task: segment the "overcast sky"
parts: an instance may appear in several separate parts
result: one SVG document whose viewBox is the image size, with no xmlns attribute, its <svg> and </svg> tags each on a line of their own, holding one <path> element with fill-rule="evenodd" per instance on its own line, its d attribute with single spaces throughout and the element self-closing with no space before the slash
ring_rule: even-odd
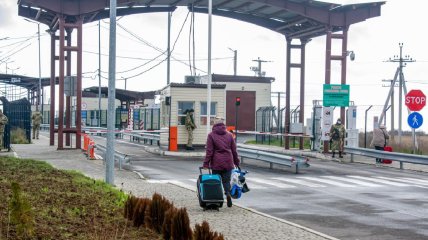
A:
<svg viewBox="0 0 428 240">
<path fill-rule="evenodd" d="M 372 129 L 373 116 L 380 114 L 389 90 L 381 80 L 393 79 L 397 64 L 385 62 L 389 58 L 399 54 L 399 43 L 404 42 L 403 54 L 412 56 L 417 61 L 409 64 L 404 70 L 408 90 L 421 88 L 427 95 L 428 77 L 427 34 L 421 33 L 426 29 L 428 1 L 419 0 L 389 0 L 382 7 L 381 16 L 351 26 L 348 33 L 348 50 L 353 50 L 356 56 L 355 61 L 348 61 L 347 82 L 351 87 L 351 99 L 358 108 L 358 119 L 357 128 L 364 129 L 364 112 L 370 105 L 374 106 L 368 113 L 368 130 Z M 127 78 L 127 90 L 147 91 L 160 89 L 166 85 L 166 66 L 165 55 L 161 54 L 167 47 L 167 13 L 151 13 L 123 17 L 118 20 L 117 35 L 117 88 L 124 88 L 124 81 L 118 79 Z M 262 70 L 266 72 L 266 76 L 276 78 L 271 90 L 285 92 L 285 74 L 286 44 L 284 36 L 272 31 L 250 24 L 226 18 L 213 16 L 212 73 L 233 75 L 233 52 L 229 49 L 238 50 L 238 75 L 255 76 L 250 67 L 256 65 L 255 59 L 260 58 L 269 62 L 262 64 Z M 18 13 L 16 0 L 0 0 L 0 59 L 8 58 L 8 72 L 38 77 L 38 57 L 37 24 L 26 22 Z M 191 17 L 186 8 L 179 8 L 172 16 L 171 48 L 176 40 L 172 55 L 171 82 L 184 82 L 184 75 L 190 75 L 189 58 L 189 37 Z M 325 36 L 313 39 L 306 47 L 306 117 L 310 116 L 312 100 L 322 100 L 322 86 L 325 74 Z M 98 21 L 84 25 L 83 42 L 84 46 L 83 61 L 84 82 L 83 87 L 98 86 Z M 195 14 L 195 54 L 197 75 L 205 75 L 207 71 L 207 14 Z M 42 77 L 50 77 L 50 38 L 46 32 L 47 26 L 41 25 L 41 39 Z M 108 53 L 108 20 L 101 21 L 102 85 L 107 87 Z M 298 106 L 298 88 L 299 74 L 292 72 L 292 83 L 291 108 Z M 333 63 L 332 84 L 340 82 L 340 63 Z M 409 130 L 407 123 L 407 111 L 403 111 L 403 130 Z M 340 42 L 333 42 L 333 54 L 339 54 Z M 326 1 L 343 4 L 356 3 L 368 1 L 337 1 Z M 4 73 L 7 69 L 5 63 L 0 63 L 0 72 Z M 387 114 L 387 128 L 390 128 L 390 114 Z M 427 107 L 421 111 L 422 116 L 427 116 Z M 420 129 L 427 131 L 428 121 Z M 398 111 L 395 126 L 398 125 Z M 184 26 L 179 36 L 180 29 Z"/>
</svg>

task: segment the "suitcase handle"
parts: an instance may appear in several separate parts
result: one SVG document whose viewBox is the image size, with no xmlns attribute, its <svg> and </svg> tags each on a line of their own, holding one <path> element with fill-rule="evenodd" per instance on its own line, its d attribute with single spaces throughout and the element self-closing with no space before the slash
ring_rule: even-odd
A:
<svg viewBox="0 0 428 240">
<path fill-rule="evenodd" d="M 203 167 L 199 167 L 200 173 L 202 176 L 202 170 L 205 168 Z M 209 174 L 212 174 L 211 169 L 212 168 L 208 168 Z"/>
</svg>

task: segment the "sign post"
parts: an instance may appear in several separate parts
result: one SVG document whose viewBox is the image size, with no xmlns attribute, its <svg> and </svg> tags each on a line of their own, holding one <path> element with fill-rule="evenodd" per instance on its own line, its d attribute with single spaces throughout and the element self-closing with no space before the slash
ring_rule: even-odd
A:
<svg viewBox="0 0 428 240">
<path fill-rule="evenodd" d="M 409 114 L 407 121 L 409 126 L 412 128 L 413 142 L 413 153 L 417 152 L 416 151 L 416 145 L 415 147 L 416 140 L 415 129 L 419 128 L 422 124 L 423 123 L 423 119 L 422 115 L 417 111 L 419 111 L 425 107 L 426 103 L 426 97 L 424 93 L 420 90 L 411 90 L 410 92 L 406 94 L 405 99 L 405 104 L 408 108 L 410 111 L 414 111 L 413 113 Z"/>
</svg>

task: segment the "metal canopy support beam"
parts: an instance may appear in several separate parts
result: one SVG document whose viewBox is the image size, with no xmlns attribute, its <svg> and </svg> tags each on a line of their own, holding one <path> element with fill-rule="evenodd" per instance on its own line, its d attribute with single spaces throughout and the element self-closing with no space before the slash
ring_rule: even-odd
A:
<svg viewBox="0 0 428 240">
<path fill-rule="evenodd" d="M 326 37 L 326 61 L 325 80 L 325 84 L 330 84 L 331 80 L 331 61 L 336 60 L 341 62 L 341 77 L 340 84 L 346 84 L 346 79 L 347 57 L 348 52 L 347 49 L 347 41 L 348 27 L 345 27 L 341 34 L 332 34 L 331 31 L 328 31 Z M 341 55 L 332 55 L 331 50 L 332 39 L 338 39 L 342 40 L 342 48 Z M 345 107 L 340 107 L 340 117 L 342 122 L 346 122 L 345 115 Z M 328 141 L 324 141 L 324 153 L 328 152 Z"/>
<path fill-rule="evenodd" d="M 304 120 L 305 102 L 304 98 L 305 98 L 305 53 L 305 48 L 307 41 L 306 39 L 301 39 L 300 52 L 300 106 L 299 123 L 301 123 L 303 127 L 304 125 Z M 303 144 L 304 140 L 302 136 L 299 140 L 299 150 L 303 150 L 304 145 Z M 303 131 L 302 134 L 303 136 Z"/>
<path fill-rule="evenodd" d="M 58 150 L 64 149 L 63 134 L 66 133 L 66 146 L 70 145 L 69 133 L 76 133 L 76 148 L 81 149 L 81 110 L 82 66 L 82 30 L 83 20 L 79 19 L 76 23 L 70 24 L 65 22 L 65 19 L 62 15 L 59 19 L 59 39 L 60 43 L 59 56 L 59 103 L 58 126 Z M 77 69 L 76 106 L 76 117 L 75 128 L 72 128 L 71 119 L 71 98 L 67 96 L 65 105 L 64 102 L 64 87 L 65 69 L 67 76 L 71 76 L 71 63 L 72 59 L 71 55 L 71 51 L 76 51 L 77 55 L 77 61 L 76 65 Z M 73 28 L 77 28 L 77 46 L 71 46 L 71 33 Z M 66 107 L 66 127 L 64 130 L 64 104 Z M 67 37 L 65 37 L 65 33 L 67 30 Z M 67 65 L 65 67 L 65 61 L 67 61 Z M 66 42 L 68 46 L 64 46 Z M 65 55 L 67 52 L 67 58 Z"/>
<path fill-rule="evenodd" d="M 285 133 L 288 134 L 290 133 L 291 118 L 290 117 L 290 108 L 291 78 L 291 69 L 296 68 L 300 69 L 300 106 L 299 122 L 304 126 L 304 107 L 305 103 L 304 99 L 305 95 L 305 48 L 307 41 L 306 39 L 300 39 L 300 45 L 295 44 L 291 44 L 291 40 L 287 39 L 287 53 L 286 84 L 286 103 L 285 126 Z M 295 49 L 300 50 L 300 58 L 299 63 L 291 63 L 291 49 Z M 285 149 L 289 149 L 289 136 L 285 136 Z M 303 138 L 299 138 L 299 149 L 303 150 Z"/>
<path fill-rule="evenodd" d="M 344 28 L 342 36 L 342 50 L 341 69 L 341 84 L 346 84 L 347 80 L 346 82 L 347 74 L 346 76 L 347 62 L 347 44 L 348 32 L 348 28 Z M 340 112 L 340 116 L 342 120 L 342 122 L 346 122 L 345 117 L 345 107 L 341 107 Z"/>
<path fill-rule="evenodd" d="M 62 16 L 60 17 L 59 18 L 59 33 L 60 37 L 59 52 L 59 94 L 58 92 L 59 100 L 58 98 L 59 103 L 58 124 L 58 142 L 57 147 L 58 151 L 63 149 L 63 138 L 64 110 L 64 69 L 65 53 L 64 49 L 65 33 L 65 20 L 63 16 Z"/>
<path fill-rule="evenodd" d="M 66 41 L 67 45 L 66 52 L 67 53 L 66 58 L 66 76 L 70 78 L 71 76 L 71 58 L 72 60 L 71 53 L 71 46 L 72 32 L 72 28 L 67 28 L 66 30 L 67 34 Z M 71 108 L 70 110 L 71 104 L 71 96 L 69 95 L 67 96 L 66 97 L 66 124 L 66 128 L 69 129 L 71 128 Z M 70 146 L 70 134 L 68 131 L 66 134 L 66 146 Z"/>
<path fill-rule="evenodd" d="M 289 134 L 290 130 L 290 97 L 291 89 L 290 91 L 291 71 L 291 47 L 292 49 L 291 43 L 292 39 L 286 38 L 287 45 L 286 48 L 286 101 L 285 106 L 286 110 L 285 115 L 285 123 L 284 130 L 285 134 Z M 285 138 L 285 149 L 289 149 L 289 138 L 287 135 Z"/>
<path fill-rule="evenodd" d="M 329 29 L 327 30 L 326 39 L 326 52 L 325 59 L 326 57 L 325 70 L 325 84 L 330 84 L 331 80 L 331 52 L 332 34 L 331 29 Z M 324 153 L 328 153 L 329 151 L 329 141 L 324 141 L 323 144 L 323 151 Z"/>
<path fill-rule="evenodd" d="M 83 57 L 82 59 L 83 45 L 83 19 L 79 19 L 77 29 L 77 43 L 78 47 L 77 58 L 77 86 L 76 93 L 77 97 L 76 102 L 76 123 L 75 121 L 76 129 L 76 148 L 79 149 L 81 148 L 81 123 L 82 123 L 81 119 L 82 97 L 82 65 Z"/>
<path fill-rule="evenodd" d="M 51 66 L 50 87 L 50 121 L 49 119 L 50 127 L 50 144 L 52 147 L 55 143 L 55 123 L 54 125 L 55 119 L 55 85 L 56 87 L 55 78 L 55 68 L 56 64 L 55 49 L 56 49 L 55 44 L 56 40 L 55 31 L 51 30 L 50 32 L 51 36 Z"/>
</svg>

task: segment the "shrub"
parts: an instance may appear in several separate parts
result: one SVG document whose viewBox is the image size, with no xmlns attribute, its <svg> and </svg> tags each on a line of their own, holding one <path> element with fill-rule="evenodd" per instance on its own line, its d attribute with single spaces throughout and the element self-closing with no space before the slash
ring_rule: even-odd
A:
<svg viewBox="0 0 428 240">
<path fill-rule="evenodd" d="M 172 239 L 177 240 L 191 240 L 192 238 L 192 231 L 190 227 L 190 223 L 186 208 L 181 208 L 177 210 L 172 219 L 171 228 L 171 235 Z"/>
<path fill-rule="evenodd" d="M 16 129 L 11 130 L 11 143 L 14 144 L 28 144 L 29 142 L 28 140 L 25 132 L 24 129 L 20 128 L 16 128 Z"/>
<path fill-rule="evenodd" d="M 18 235 L 26 239 L 34 236 L 34 229 L 35 221 L 31 206 L 28 200 L 22 192 L 19 184 L 13 181 L 11 185 L 12 189 L 12 197 L 9 203 L 10 211 L 11 223 L 15 225 Z"/>
<path fill-rule="evenodd" d="M 133 220 L 133 216 L 134 210 L 135 209 L 138 202 L 138 198 L 132 195 L 129 195 L 125 203 L 124 208 L 124 217 L 127 219 L 132 221 Z"/>
<path fill-rule="evenodd" d="M 174 216 L 177 212 L 178 210 L 173 205 L 170 209 L 165 212 L 165 217 L 164 222 L 162 226 L 162 231 L 163 239 L 166 240 L 170 240 L 171 238 L 171 230 L 172 220 Z"/>
<path fill-rule="evenodd" d="M 223 235 L 216 232 L 212 232 L 210 229 L 208 222 L 204 221 L 203 221 L 202 225 L 197 224 L 195 225 L 195 229 L 193 233 L 193 240 L 224 240 L 224 236 Z"/>
<path fill-rule="evenodd" d="M 132 217 L 133 223 L 135 227 L 139 227 L 145 224 L 145 221 L 147 210 L 151 204 L 151 200 L 147 198 L 136 198 L 136 202 Z"/>
<path fill-rule="evenodd" d="M 172 207 L 172 203 L 162 196 L 156 193 L 154 194 L 153 194 L 151 202 L 149 206 L 146 210 L 145 217 L 145 221 L 146 227 L 150 228 L 156 231 L 157 233 L 161 233 L 163 223 L 164 223 L 165 212 L 170 208 Z"/>
</svg>

